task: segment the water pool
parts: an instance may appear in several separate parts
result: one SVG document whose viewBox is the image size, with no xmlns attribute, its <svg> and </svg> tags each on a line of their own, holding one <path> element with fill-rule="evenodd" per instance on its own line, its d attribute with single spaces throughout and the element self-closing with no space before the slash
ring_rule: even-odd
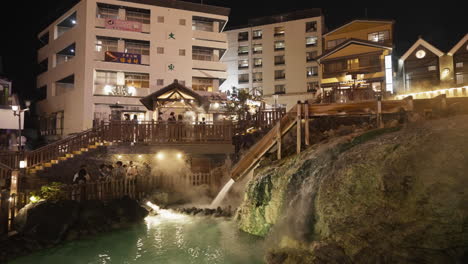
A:
<svg viewBox="0 0 468 264">
<path fill-rule="evenodd" d="M 224 263 L 228 264 L 241 263 L 255 264 L 262 263 L 263 253 L 263 241 L 257 238 L 241 232 L 236 228 L 235 223 L 221 219 L 202 217 L 195 217 L 172 213 L 163 209 L 162 215 L 146 217 L 145 223 L 126 229 L 99 235 L 93 238 L 74 241 L 54 248 L 45 250 L 14 260 L 11 264 L 40 263 L 54 264 L 97 263 L 161 263 L 180 264 L 191 263 L 195 264 L 202 263 Z"/>
</svg>

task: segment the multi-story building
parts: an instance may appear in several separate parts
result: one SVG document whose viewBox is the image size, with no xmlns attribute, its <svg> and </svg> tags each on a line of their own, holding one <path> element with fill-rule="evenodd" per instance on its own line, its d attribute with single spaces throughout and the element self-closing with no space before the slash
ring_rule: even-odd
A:
<svg viewBox="0 0 468 264">
<path fill-rule="evenodd" d="M 400 73 L 403 83 L 403 89 L 399 92 L 406 93 L 427 92 L 442 89 L 464 86 L 468 85 L 468 33 L 446 54 L 420 37 L 403 55 L 399 61 Z M 458 91 L 454 90 L 455 94 Z"/>
<path fill-rule="evenodd" d="M 202 93 L 217 91 L 220 83 L 227 77 L 226 68 L 219 59 L 227 48 L 226 35 L 222 33 L 230 10 L 226 8 L 178 1 L 150 0 L 82 0 L 39 34 L 42 46 L 38 51 L 38 62 L 42 71 L 37 78 L 37 87 L 46 93 L 46 99 L 38 103 L 39 115 L 55 119 L 54 126 L 61 127 L 64 135 L 84 130 L 91 127 L 94 119 L 106 119 L 113 115 L 137 115 L 140 120 L 154 118 L 153 112 L 149 111 L 140 103 L 140 99 L 178 79 L 180 83 Z"/>
<path fill-rule="evenodd" d="M 224 91 L 230 90 L 234 87 L 241 89 L 248 89 L 253 94 L 263 97 L 268 105 L 281 105 L 290 108 L 299 100 L 314 99 L 319 85 L 320 75 L 315 58 L 321 54 L 322 47 L 323 17 L 320 9 L 311 9 L 275 16 L 248 20 L 248 26 L 240 27 L 226 31 L 229 45 L 228 50 L 221 60 L 227 64 L 228 78 L 219 88 Z"/>
<path fill-rule="evenodd" d="M 393 72 L 392 61 L 393 31 L 393 21 L 383 20 L 355 20 L 323 35 L 324 47 L 324 52 L 318 59 L 321 69 L 321 83 L 323 102 L 344 102 L 374 99 L 377 95 L 391 93 L 393 92 Z"/>
</svg>

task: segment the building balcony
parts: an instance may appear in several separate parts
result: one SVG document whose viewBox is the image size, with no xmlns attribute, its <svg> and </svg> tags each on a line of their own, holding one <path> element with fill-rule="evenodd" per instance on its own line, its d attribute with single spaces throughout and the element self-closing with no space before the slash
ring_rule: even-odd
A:
<svg viewBox="0 0 468 264">
<path fill-rule="evenodd" d="M 199 69 L 217 71 L 226 71 L 227 69 L 227 65 L 219 61 L 213 61 L 197 60 L 193 60 L 192 63 L 192 68 L 195 69 Z"/>
<path fill-rule="evenodd" d="M 216 32 L 212 32 L 197 30 L 193 30 L 193 39 L 198 40 L 210 41 L 227 43 L 227 35 L 223 33 Z"/>
</svg>

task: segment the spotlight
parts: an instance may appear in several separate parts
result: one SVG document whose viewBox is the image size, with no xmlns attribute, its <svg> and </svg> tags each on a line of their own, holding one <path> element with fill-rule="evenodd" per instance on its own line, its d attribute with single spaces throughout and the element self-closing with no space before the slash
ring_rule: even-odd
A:
<svg viewBox="0 0 468 264">
<path fill-rule="evenodd" d="M 38 201 L 40 199 L 36 196 L 32 196 L 28 199 L 33 203 L 34 203 Z"/>
<path fill-rule="evenodd" d="M 118 155 L 118 158 L 121 159 L 122 157 L 122 155 Z"/>
<path fill-rule="evenodd" d="M 160 160 L 164 159 L 164 154 L 162 153 L 158 153 L 156 156 L 157 159 Z"/>
<path fill-rule="evenodd" d="M 72 25 L 73 24 L 76 24 L 76 20 L 71 20 Z"/>
<path fill-rule="evenodd" d="M 176 156 L 178 159 L 181 159 L 183 155 L 181 153 L 177 153 Z"/>
<path fill-rule="evenodd" d="M 138 155 L 138 158 L 142 158 L 142 155 Z"/>
<path fill-rule="evenodd" d="M 21 160 L 23 161 L 20 161 L 19 166 L 21 168 L 26 168 L 27 166 L 27 162 L 25 160 Z"/>
</svg>

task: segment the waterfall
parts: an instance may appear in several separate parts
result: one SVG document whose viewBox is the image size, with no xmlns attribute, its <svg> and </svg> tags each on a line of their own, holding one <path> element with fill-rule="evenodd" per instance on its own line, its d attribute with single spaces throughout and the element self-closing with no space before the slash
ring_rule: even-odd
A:
<svg viewBox="0 0 468 264">
<path fill-rule="evenodd" d="M 215 208 L 218 207 L 221 202 L 232 186 L 235 182 L 233 179 L 230 179 L 224 186 L 213 201 L 210 206 L 211 208 Z"/>
</svg>

